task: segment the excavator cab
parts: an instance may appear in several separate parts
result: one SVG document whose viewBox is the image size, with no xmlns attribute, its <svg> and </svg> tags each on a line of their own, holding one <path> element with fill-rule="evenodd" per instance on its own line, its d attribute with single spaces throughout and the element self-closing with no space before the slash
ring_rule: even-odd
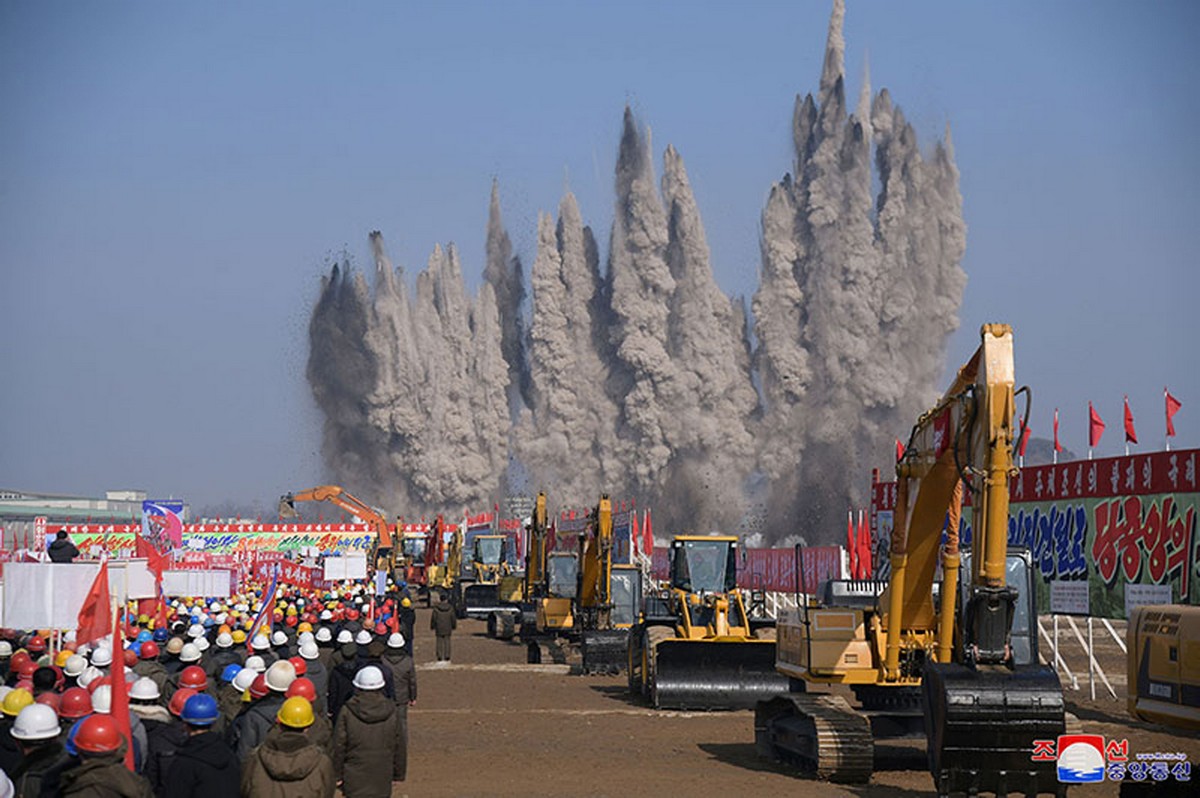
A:
<svg viewBox="0 0 1200 798">
<path fill-rule="evenodd" d="M 702 539 L 678 539 L 673 541 L 671 551 L 671 587 L 686 593 L 727 593 L 736 589 L 737 558 L 737 540 L 718 538 Z"/>
<path fill-rule="evenodd" d="M 500 597 L 500 581 L 508 573 L 508 539 L 506 535 L 483 534 L 475 537 L 472 543 L 472 554 L 469 567 L 471 576 L 462 582 L 462 614 L 468 617 L 487 618 L 494 612 L 504 609 Z"/>
</svg>

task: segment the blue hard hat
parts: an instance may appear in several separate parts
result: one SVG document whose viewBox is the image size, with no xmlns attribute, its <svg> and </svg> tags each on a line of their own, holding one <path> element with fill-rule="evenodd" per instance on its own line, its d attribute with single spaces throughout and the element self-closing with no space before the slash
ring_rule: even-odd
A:
<svg viewBox="0 0 1200 798">
<path fill-rule="evenodd" d="M 144 642 L 152 639 L 152 633 L 148 630 L 144 629 L 139 631 L 136 638 L 137 643 Z"/>
<path fill-rule="evenodd" d="M 169 637 L 169 633 L 167 629 L 162 627 L 160 627 L 153 630 L 152 639 L 157 643 L 164 643 L 168 641 Z"/>
<path fill-rule="evenodd" d="M 210 726 L 219 718 L 219 711 L 216 701 L 209 694 L 200 693 L 190 697 L 186 702 L 180 717 L 186 723 L 197 726 Z"/>
<path fill-rule="evenodd" d="M 242 670 L 242 666 L 236 663 L 232 663 L 224 667 L 220 677 L 221 681 L 231 683 L 237 675 Z"/>
<path fill-rule="evenodd" d="M 142 645 L 142 641 L 138 640 L 130 643 L 127 647 L 128 650 L 132 650 L 135 654 L 140 657 Z"/>
<path fill-rule="evenodd" d="M 73 757 L 78 756 L 78 750 L 75 745 L 75 738 L 82 724 L 92 714 L 88 714 L 76 720 L 68 732 L 64 746 L 67 753 Z"/>
</svg>

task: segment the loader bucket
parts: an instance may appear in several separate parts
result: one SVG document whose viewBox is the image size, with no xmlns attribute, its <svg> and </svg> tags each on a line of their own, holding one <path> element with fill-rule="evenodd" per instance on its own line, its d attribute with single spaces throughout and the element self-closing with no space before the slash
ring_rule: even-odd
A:
<svg viewBox="0 0 1200 798">
<path fill-rule="evenodd" d="M 581 639 L 582 670 L 586 674 L 618 674 L 626 668 L 629 629 L 615 629 L 613 630 L 586 630 L 582 632 Z"/>
<path fill-rule="evenodd" d="M 469 584 L 463 591 L 463 603 L 467 617 L 485 618 L 499 607 L 498 586 L 494 584 Z"/>
<path fill-rule="evenodd" d="M 1066 730 L 1062 689 L 1056 672 L 1045 666 L 1020 666 L 1014 670 L 1002 667 L 973 669 L 957 664 L 926 664 L 923 676 L 925 718 L 930 769 L 939 793 L 987 791 L 1003 795 L 1010 791 L 1030 793 L 1055 791 L 1060 787 L 1055 760 L 1033 761 L 1034 740 L 1054 740 Z"/>
<path fill-rule="evenodd" d="M 774 641 L 743 640 L 689 640 L 676 638 L 659 642 L 655 653 L 651 702 L 657 708 L 708 710 L 723 709 L 752 709 L 758 702 L 788 691 L 788 679 L 775 671 L 776 649 Z"/>
</svg>

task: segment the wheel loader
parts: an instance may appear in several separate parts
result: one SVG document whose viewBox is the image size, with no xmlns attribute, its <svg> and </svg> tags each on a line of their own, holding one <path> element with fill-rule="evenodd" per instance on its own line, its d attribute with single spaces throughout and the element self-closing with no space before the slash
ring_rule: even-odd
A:
<svg viewBox="0 0 1200 798">
<path fill-rule="evenodd" d="M 655 708 L 712 710 L 753 708 L 758 701 L 788 688 L 787 678 L 775 672 L 774 618 L 752 619 L 736 583 L 738 542 L 736 537 L 675 536 L 670 547 L 670 585 L 664 592 L 646 597 L 642 619 L 630 630 L 627 651 L 627 668 L 630 693 L 641 696 Z"/>
<path fill-rule="evenodd" d="M 756 746 L 763 757 L 790 760 L 830 780 L 863 783 L 872 775 L 874 739 L 917 733 L 926 739 L 928 764 L 938 793 L 1062 792 L 1054 762 L 1033 760 L 1034 740 L 1055 739 L 1067 729 L 1062 690 L 1056 671 L 1038 663 L 1033 567 L 1027 552 L 1007 550 L 1009 482 L 1018 473 L 1014 465 L 1016 396 L 1028 390 L 1014 391 L 1013 335 L 1010 326 L 990 323 L 981 329 L 981 345 L 937 405 L 919 418 L 897 467 L 897 496 L 890 548 L 891 580 L 867 598 L 816 604 L 804 595 L 778 625 L 777 672 L 789 680 L 790 691 L 758 704 L 755 715 Z M 971 492 L 974 531 L 969 556 L 959 555 L 959 530 L 964 490 Z M 841 693 L 823 688 L 850 685 L 856 698 L 853 704 Z M 934 591 L 939 554 L 942 574 L 940 590 Z"/>
</svg>

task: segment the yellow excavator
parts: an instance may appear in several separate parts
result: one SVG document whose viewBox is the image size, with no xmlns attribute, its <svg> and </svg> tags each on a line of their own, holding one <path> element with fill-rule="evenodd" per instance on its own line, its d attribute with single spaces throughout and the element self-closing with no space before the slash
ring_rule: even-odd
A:
<svg viewBox="0 0 1200 798">
<path fill-rule="evenodd" d="M 438 515 L 433 526 L 433 551 L 427 571 L 428 598 L 431 604 L 435 593 L 449 596 L 453 593 L 462 565 L 463 533 L 460 526 L 448 526 L 441 515 Z"/>
<path fill-rule="evenodd" d="M 642 618 L 628 633 L 627 670 L 630 693 L 641 696 L 654 707 L 676 709 L 741 709 L 754 707 L 759 700 L 787 689 L 788 680 L 775 672 L 774 618 L 751 618 L 737 582 L 738 538 L 729 536 L 675 536 L 670 547 L 670 586 L 662 593 L 646 596 Z"/>
<path fill-rule="evenodd" d="M 1060 792 L 1055 763 L 1032 760 L 1033 740 L 1054 739 L 1066 729 L 1062 689 L 1055 671 L 1039 663 L 1032 559 L 1027 551 L 1007 549 L 1010 480 L 1018 473 L 1014 464 L 1016 396 L 1027 390 L 1014 391 L 1013 335 L 1009 325 L 989 324 L 981 329 L 981 345 L 937 405 L 920 417 L 897 467 L 897 495 L 890 549 L 891 580 L 879 594 L 856 601 L 847 596 L 818 605 L 799 595 L 798 608 L 783 615 L 778 626 L 777 671 L 790 679 L 791 692 L 760 703 L 755 712 L 756 747 L 763 757 L 791 760 L 829 780 L 864 783 L 871 776 L 875 738 L 920 734 L 926 738 L 928 762 L 937 792 Z M 974 522 L 969 556 L 959 555 L 959 526 L 964 489 L 971 491 Z M 834 685 L 852 687 L 858 707 L 851 703 Z M 936 595 L 934 588 L 940 550 L 942 581 Z"/>
<path fill-rule="evenodd" d="M 1175 604 L 1142 606 L 1136 609 L 1129 620 L 1127 631 L 1128 669 L 1128 708 L 1131 715 L 1140 720 L 1191 730 L 1200 730 L 1200 606 Z"/>
<path fill-rule="evenodd" d="M 592 512 L 583 552 L 579 588 L 575 603 L 575 618 L 579 631 L 583 673 L 593 674 L 618 674 L 626 665 L 629 632 L 637 618 L 642 596 L 641 571 L 633 565 L 613 563 L 613 518 L 612 503 L 608 495 L 604 494 Z"/>
<path fill-rule="evenodd" d="M 566 661 L 565 644 L 577 634 L 573 605 L 578 585 L 579 557 L 573 552 L 550 551 L 547 499 L 544 493 L 539 493 L 529 520 L 526 565 L 517 621 L 519 638 L 527 649 L 527 663 L 540 664 L 547 656 L 562 662 Z"/>
<path fill-rule="evenodd" d="M 286 518 L 294 518 L 300 516 L 295 506 L 296 502 L 315 501 L 325 501 L 330 503 L 371 525 L 376 531 L 376 540 L 371 559 L 376 568 L 384 567 L 390 572 L 396 565 L 397 560 L 388 523 L 382 513 L 351 494 L 341 487 L 333 485 L 324 485 L 296 493 L 288 493 L 280 498 L 278 511 L 280 516 Z"/>
</svg>

